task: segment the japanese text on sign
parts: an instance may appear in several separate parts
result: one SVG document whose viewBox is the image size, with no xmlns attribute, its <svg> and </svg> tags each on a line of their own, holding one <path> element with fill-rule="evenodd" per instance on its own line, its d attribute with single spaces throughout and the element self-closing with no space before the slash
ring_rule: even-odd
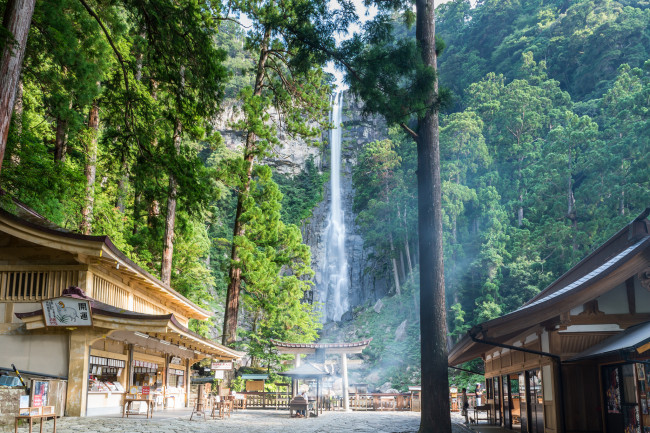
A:
<svg viewBox="0 0 650 433">
<path fill-rule="evenodd" d="M 92 322 L 90 304 L 89 300 L 66 297 L 60 297 L 58 298 L 42 301 L 43 312 L 46 326 L 92 326 Z"/>
</svg>

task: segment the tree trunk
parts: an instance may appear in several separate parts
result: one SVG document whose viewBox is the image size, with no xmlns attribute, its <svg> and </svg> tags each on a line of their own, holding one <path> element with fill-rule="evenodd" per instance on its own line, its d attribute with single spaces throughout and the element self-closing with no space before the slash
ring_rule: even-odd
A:
<svg viewBox="0 0 650 433">
<path fill-rule="evenodd" d="M 420 432 L 451 433 L 451 428 L 447 364 L 447 353 L 446 336 L 447 332 L 446 317 L 442 233 L 440 159 L 438 113 L 436 108 L 432 108 L 419 119 L 417 144 L 418 164 L 417 174 L 418 186 L 418 218 L 420 261 L 420 318 L 421 340 L 421 381 L 422 391 Z M 424 63 L 437 71 L 437 63 L 435 41 L 435 13 L 433 0 L 416 0 L 416 37 L 420 45 Z M 438 88 L 436 79 L 434 91 L 428 97 L 427 106 L 435 107 Z"/>
<path fill-rule="evenodd" d="M 164 239 L 161 269 L 161 281 L 166 284 L 170 284 L 171 280 L 171 276 L 173 252 L 173 243 L 176 212 L 178 186 L 174 176 L 171 172 L 169 178 L 169 188 Z M 180 149 L 182 126 L 180 120 L 176 119 L 175 124 L 173 138 L 174 147 L 178 156 Z"/>
<path fill-rule="evenodd" d="M 409 270 L 409 275 L 412 275 L 413 271 L 413 267 L 411 257 L 408 239 L 405 239 L 404 244 L 407 261 L 408 266 Z"/>
<path fill-rule="evenodd" d="M 241 219 L 244 210 L 243 205 L 246 198 L 249 193 L 255 157 L 255 135 L 249 131 L 246 137 L 244 156 L 246 171 L 243 181 L 243 188 L 239 193 L 233 232 L 233 240 L 231 254 L 231 264 L 229 270 L 229 284 L 227 290 L 222 339 L 222 344 L 228 345 L 236 342 L 236 336 L 239 308 L 239 294 L 241 286 L 241 260 L 238 253 L 236 238 L 244 235 L 244 228 Z M 266 27 L 260 50 L 260 56 L 258 61 L 254 91 L 254 95 L 260 96 L 262 92 L 266 64 L 270 39 L 270 27 Z"/>
<path fill-rule="evenodd" d="M 55 140 L 54 161 L 62 163 L 65 159 L 66 151 L 67 125 L 67 121 L 57 117 L 56 122 Z"/>
<path fill-rule="evenodd" d="M 2 166 L 9 131 L 16 93 L 23 61 L 27 39 L 36 0 L 9 0 L 6 5 L 2 25 L 13 37 L 14 41 L 7 41 L 0 56 L 0 171 Z"/>
<path fill-rule="evenodd" d="M 98 101 L 94 101 L 89 113 L 88 127 L 90 135 L 86 151 L 86 162 L 85 166 L 86 186 L 85 203 L 82 212 L 81 233 L 88 235 L 92 232 L 92 218 L 94 203 L 96 173 L 97 151 L 97 141 L 99 121 Z"/>
<path fill-rule="evenodd" d="M 24 104 L 23 103 L 23 82 L 20 80 L 17 87 L 14 108 L 14 112 L 13 116 L 14 124 L 13 128 L 16 136 L 18 137 L 18 141 L 14 149 L 14 152 L 11 156 L 11 162 L 14 166 L 18 166 L 20 163 L 20 153 L 22 137 Z"/>
<path fill-rule="evenodd" d="M 121 176 L 117 183 L 117 195 L 115 205 L 121 214 L 125 214 L 125 203 L 128 192 L 128 188 L 127 188 L 129 176 L 128 173 L 128 165 L 126 155 L 124 155 L 122 159 L 121 170 Z"/>
<path fill-rule="evenodd" d="M 410 250 L 409 245 L 409 237 L 408 224 L 406 212 L 406 207 L 405 205 L 403 218 L 404 222 L 404 245 L 407 262 L 409 271 L 409 275 L 412 275 L 413 271 L 413 266 L 411 258 Z M 398 211 L 399 213 L 399 208 Z"/>
<path fill-rule="evenodd" d="M 396 293 L 399 297 L 401 294 L 400 282 L 399 279 L 397 262 L 395 256 L 395 252 L 393 242 L 392 234 L 389 234 L 390 245 L 391 253 L 391 259 L 393 267 L 393 273 L 395 286 L 396 290 Z"/>
</svg>

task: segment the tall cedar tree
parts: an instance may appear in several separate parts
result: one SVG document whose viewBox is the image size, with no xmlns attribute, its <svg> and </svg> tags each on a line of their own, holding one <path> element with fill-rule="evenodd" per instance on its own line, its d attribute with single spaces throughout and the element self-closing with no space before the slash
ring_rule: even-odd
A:
<svg viewBox="0 0 650 433">
<path fill-rule="evenodd" d="M 253 86 L 245 88 L 240 95 L 243 102 L 243 119 L 235 124 L 235 128 L 245 132 L 245 140 L 238 182 L 238 199 L 235 217 L 222 340 L 223 344 L 233 344 L 237 338 L 237 332 L 243 260 L 240 254 L 240 239 L 245 235 L 242 215 L 245 211 L 244 205 L 250 192 L 251 181 L 255 160 L 269 154 L 272 146 L 279 144 L 276 122 L 282 124 L 283 133 L 308 137 L 318 136 L 326 118 L 327 103 L 329 90 L 319 67 L 328 59 L 323 50 L 314 50 L 313 47 L 323 47 L 332 52 L 335 45 L 334 34 L 343 30 L 348 21 L 344 13 L 331 14 L 327 8 L 327 2 L 322 0 L 302 0 L 291 2 L 271 0 L 266 2 L 245 1 L 234 5 L 238 10 L 247 14 L 255 23 L 247 38 L 247 48 L 256 53 L 257 61 Z"/>
<path fill-rule="evenodd" d="M 437 55 L 441 46 L 436 44 L 434 0 L 416 0 L 416 38 L 394 40 L 392 36 L 392 18 L 389 13 L 379 14 L 375 20 L 366 26 L 365 40 L 357 36 L 343 46 L 343 55 L 348 59 L 347 64 L 352 70 L 347 77 L 351 90 L 365 100 L 365 111 L 383 114 L 389 123 L 398 123 L 416 141 L 418 160 L 418 220 L 420 263 L 420 307 L 422 394 L 422 412 L 420 432 L 451 432 L 448 391 L 446 335 L 447 331 L 443 256 L 442 212 L 438 112 L 443 98 L 438 88 L 437 73 Z M 401 6 L 398 1 L 378 4 L 386 12 Z M 405 16 L 412 21 L 412 13 L 408 9 Z M 407 123 L 414 120 L 414 128 Z"/>
<path fill-rule="evenodd" d="M 35 5 L 35 0 L 9 0 L 5 8 L 5 12 L 0 33 L 0 165 L 1 170 L 3 160 L 19 81 L 28 34 Z"/>
</svg>

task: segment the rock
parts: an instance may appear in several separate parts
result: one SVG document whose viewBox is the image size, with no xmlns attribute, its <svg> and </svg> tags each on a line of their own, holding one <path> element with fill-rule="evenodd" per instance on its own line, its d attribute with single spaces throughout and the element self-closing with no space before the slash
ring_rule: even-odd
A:
<svg viewBox="0 0 650 433">
<path fill-rule="evenodd" d="M 408 322 L 409 321 L 405 319 L 398 327 L 395 332 L 395 341 L 404 341 L 407 337 L 406 333 L 406 329 Z"/>
<path fill-rule="evenodd" d="M 374 311 L 379 314 L 384 305 L 381 299 L 378 299 L 374 306 L 373 307 Z"/>
<path fill-rule="evenodd" d="M 384 384 L 379 387 L 380 392 L 385 393 L 390 392 L 388 391 L 392 388 L 392 384 L 389 382 L 385 382 Z"/>
<path fill-rule="evenodd" d="M 341 320 L 343 322 L 348 322 L 353 320 L 354 319 L 352 311 L 348 311 L 342 315 Z"/>
<path fill-rule="evenodd" d="M 385 332 L 387 333 L 387 334 L 391 332 L 391 328 L 389 327 L 387 327 Z"/>
<path fill-rule="evenodd" d="M 379 372 L 377 371 L 373 371 L 366 376 L 366 381 L 369 383 L 376 383 L 380 378 Z"/>
</svg>

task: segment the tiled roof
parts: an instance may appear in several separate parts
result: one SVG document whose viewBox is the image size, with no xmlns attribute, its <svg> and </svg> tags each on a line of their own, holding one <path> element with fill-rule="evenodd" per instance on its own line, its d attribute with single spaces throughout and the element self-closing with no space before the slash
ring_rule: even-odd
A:
<svg viewBox="0 0 650 433">
<path fill-rule="evenodd" d="M 636 253 L 650 244 L 650 237 L 644 237 L 636 243 L 621 252 L 597 268 L 586 275 L 561 289 L 554 292 L 531 303 L 525 305 L 514 311 L 517 312 L 523 311 L 532 307 L 549 301 L 559 296 L 570 292 L 577 289 L 583 285 L 589 282 L 593 279 L 601 277 L 615 268 L 617 264 L 624 261 L 628 257 Z"/>
</svg>

